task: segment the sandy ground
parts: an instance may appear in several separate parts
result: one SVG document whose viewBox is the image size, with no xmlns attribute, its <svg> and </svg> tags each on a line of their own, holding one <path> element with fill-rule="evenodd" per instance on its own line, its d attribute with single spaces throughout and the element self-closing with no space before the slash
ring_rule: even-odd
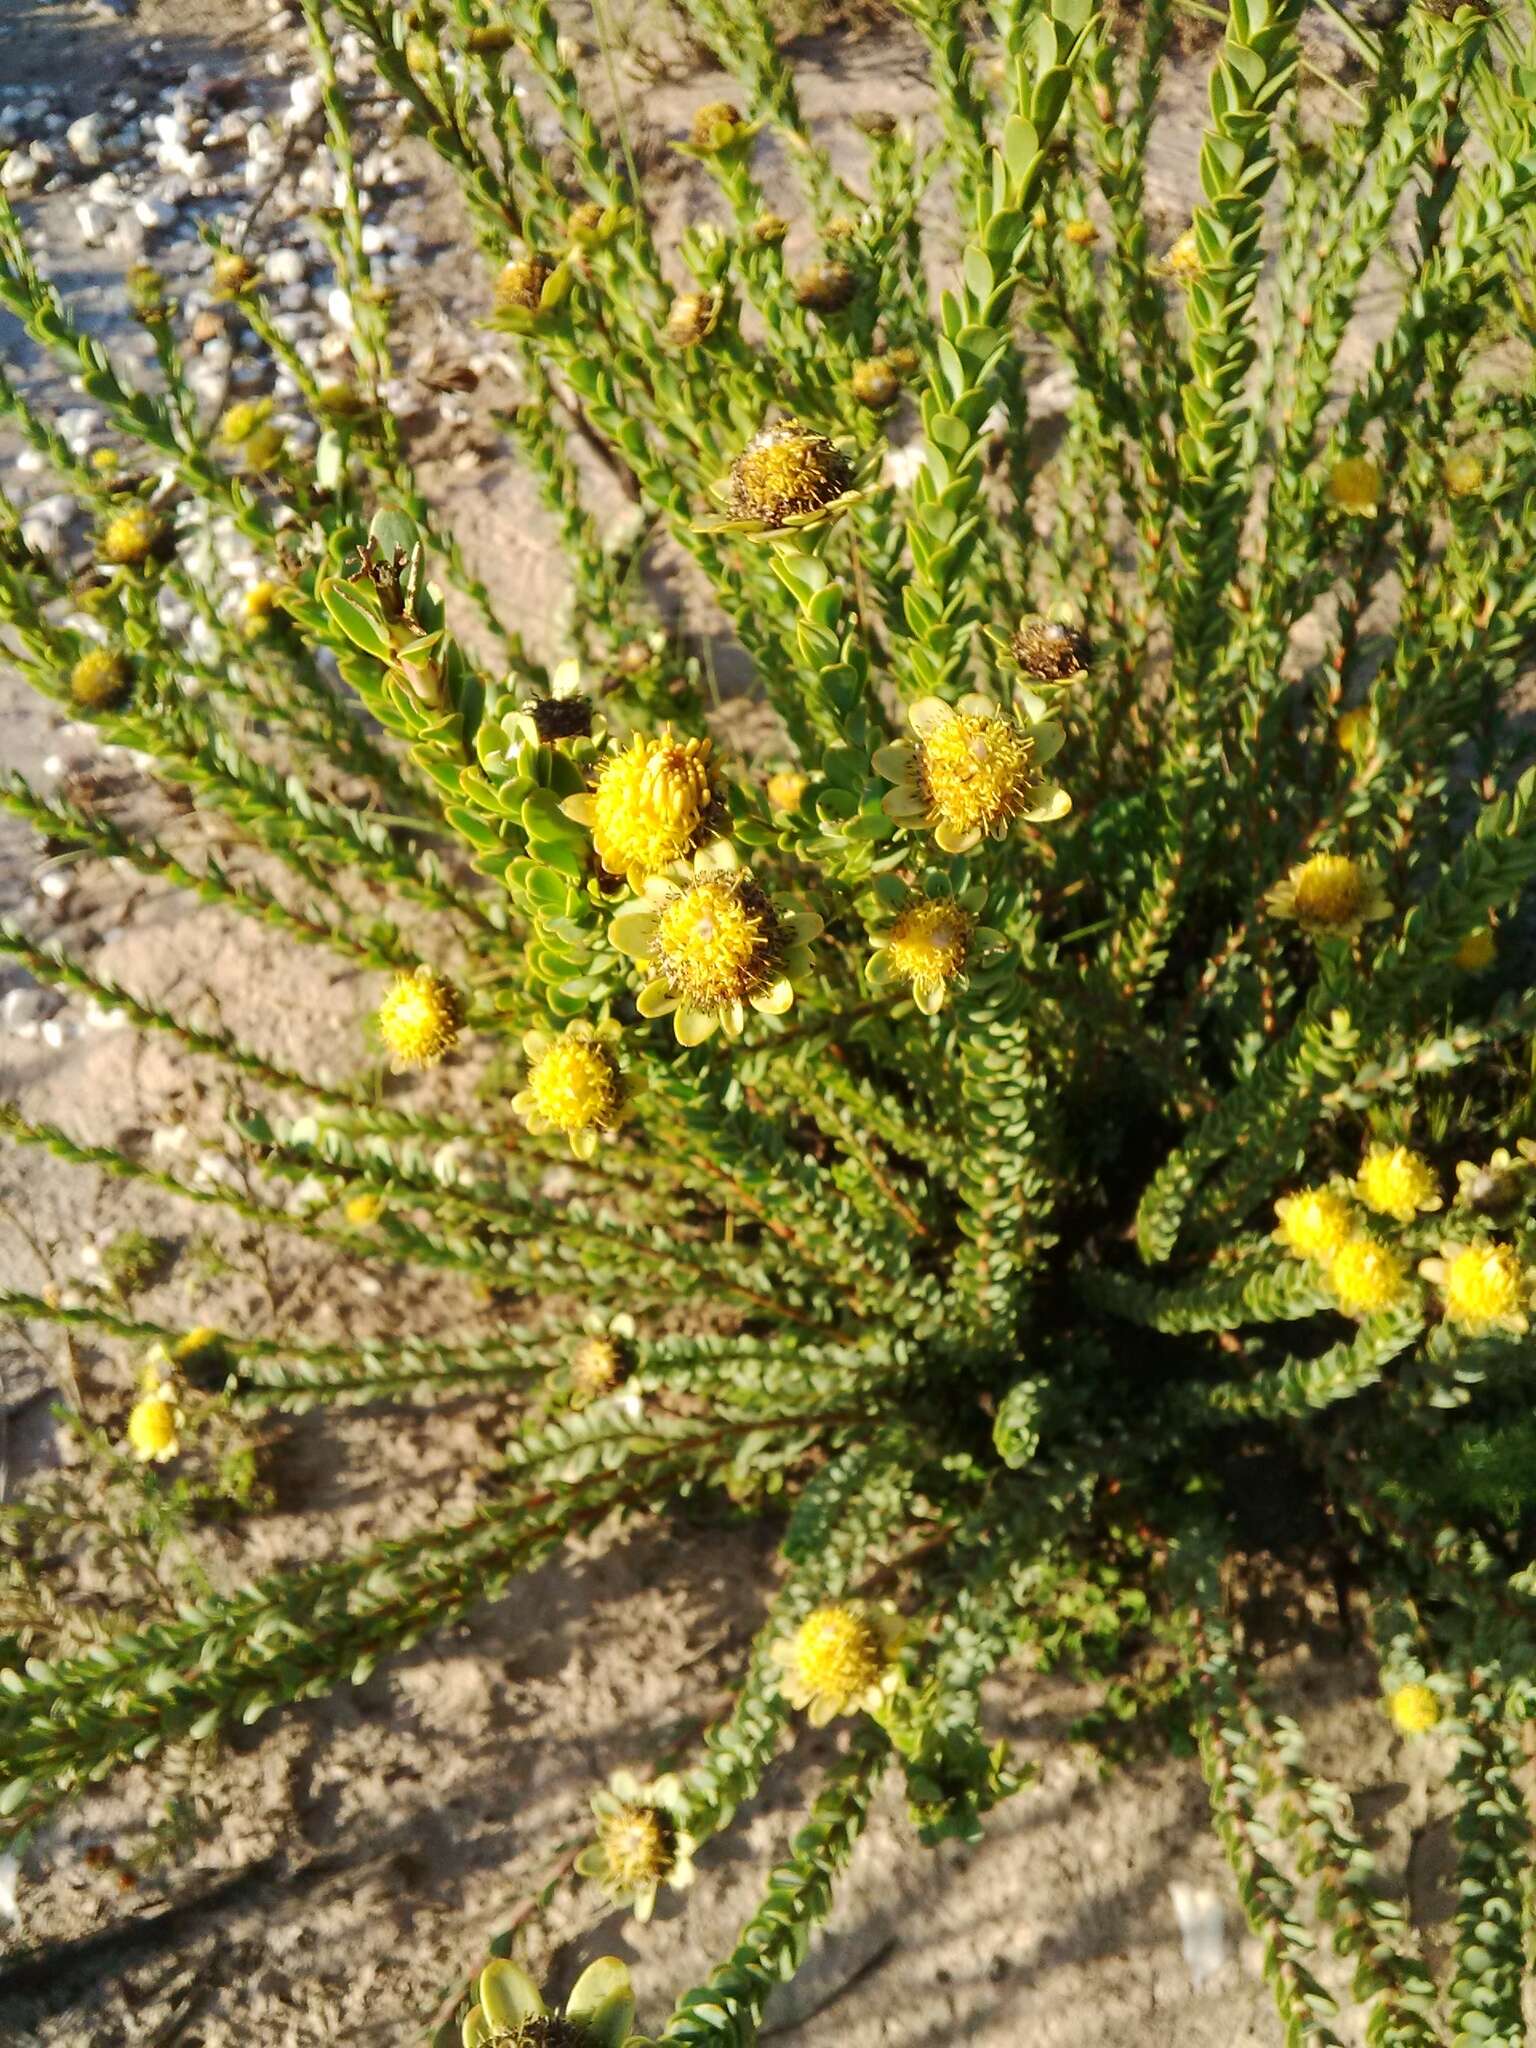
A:
<svg viewBox="0 0 1536 2048">
<path fill-rule="evenodd" d="M 643 1763 L 720 1707 L 772 1582 L 765 1536 L 679 1521 L 610 1552 L 551 1563 L 475 1621 L 331 1700 L 269 1720 L 216 1755 L 134 1771 L 68 1813 L 27 1854 L 12 1925 L 0 1920 L 0 2040 L 70 2048 L 250 2048 L 404 2042 L 582 1823 L 588 1791 L 614 1766 Z M 1095 1760 L 1066 1737 L 1088 1694 L 1022 1670 L 992 1688 L 991 1719 L 1040 1769 L 1039 1783 L 996 1816 L 980 1848 L 919 1852 L 889 1795 L 860 1847 L 831 1931 L 770 2017 L 773 2036 L 815 2048 L 915 2048 L 961 2040 L 988 2048 L 1267 2048 L 1281 2040 L 1207 1817 L 1199 1773 L 1187 1760 L 1139 1764 L 1101 1782 Z M 42 1158 L 0 1155 L 0 1278 L 13 1285 L 78 1276 L 82 1250 L 132 1223 L 176 1232 L 177 1266 L 136 1305 L 144 1315 L 335 1336 L 404 1327 L 466 1334 L 487 1312 L 450 1288 L 414 1289 L 381 1269 L 363 1292 L 290 1242 L 265 1257 L 243 1233 Z M 45 900 L 37 843 L 10 829 L 0 835 L 0 908 L 53 931 L 135 989 L 215 994 L 227 1020 L 276 1055 L 341 1075 L 361 1063 L 372 982 L 98 869 Z M 268 1432 L 273 1510 L 207 1539 L 209 1569 L 226 1580 L 334 1550 L 463 1507 L 506 1422 L 490 1400 L 286 1420 Z M 72 116 L 145 73 L 159 83 L 198 61 L 282 89 L 300 46 L 245 5 L 148 0 L 131 19 L 78 0 L 0 0 L 0 113 L 40 85 Z M 526 1955 L 556 1991 L 605 1950 L 630 1957 L 650 2022 L 730 1944 L 835 1737 L 809 1736 L 703 1862 L 701 1883 L 645 1931 L 587 1891 L 563 1891 L 529 1931 Z M 1433 1954 L 1444 1938 L 1446 1841 L 1435 1744 L 1406 1748 L 1390 1735 L 1363 1664 L 1325 1630 L 1276 1681 L 1314 1734 L 1316 1764 L 1347 1786 Z M 83 1032 L 53 1047 L 36 1038 L 0 1040 L 0 1085 L 30 1112 L 107 1139 L 184 1125 L 192 1148 L 216 1141 L 222 1095 L 208 1070 L 125 1033 Z M 444 436 L 427 481 L 454 504 L 477 566 L 527 621 L 558 619 L 558 562 L 546 525 L 503 458 L 473 421 Z M 872 36 L 806 51 L 805 98 L 817 121 L 855 105 L 917 106 L 921 71 L 907 42 Z M 406 308 L 414 332 L 468 353 L 473 282 L 445 256 L 452 208 L 427 175 L 397 200 L 418 216 L 427 256 Z M 46 1403 L 65 1362 L 58 1344 L 0 1336 L 9 1483 L 54 1455 Z M 1212 1890 L 1226 1912 L 1225 1964 L 1197 1990 L 1180 1943 L 1170 1886 Z M 45 707 L 0 676 L 0 753 L 28 773 L 61 744 Z M 58 270 L 107 319 L 113 259 L 71 243 L 66 198 L 41 200 Z M 133 1380 L 129 1355 L 79 1343 L 72 1354 L 89 1413 L 119 1416 Z M 1174 215 L 1199 85 L 1182 76 L 1155 154 L 1162 203 Z M 127 1886 L 126 1872 L 172 1793 L 194 1797 L 207 1824 Z M 718 87 L 702 72 L 645 94 L 645 121 L 663 134 Z M 229 1264 L 215 1280 L 194 1253 L 210 1233 Z"/>
</svg>

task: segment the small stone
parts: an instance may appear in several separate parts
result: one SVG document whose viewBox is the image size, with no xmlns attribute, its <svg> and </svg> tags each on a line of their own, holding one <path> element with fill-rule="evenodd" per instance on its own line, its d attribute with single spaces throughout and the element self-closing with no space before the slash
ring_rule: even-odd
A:
<svg viewBox="0 0 1536 2048">
<path fill-rule="evenodd" d="M 204 309 L 196 314 L 191 324 L 190 333 L 193 343 L 200 348 L 220 337 L 224 331 L 223 321 L 219 314 L 209 309 Z"/>
<path fill-rule="evenodd" d="M 276 286 L 284 286 L 302 284 L 306 275 L 306 263 L 301 253 L 297 249 L 286 248 L 275 251 L 266 261 L 264 266 L 267 277 Z"/>
<path fill-rule="evenodd" d="M 101 209 L 86 201 L 75 206 L 75 216 L 81 241 L 86 248 L 95 248 L 100 246 L 106 231 L 106 223 Z"/>
<path fill-rule="evenodd" d="M 96 204 L 106 206 L 117 206 L 122 204 L 125 196 L 120 178 L 115 172 L 109 170 L 96 177 L 87 189 L 89 199 Z"/>
<path fill-rule="evenodd" d="M 105 123 L 102 115 L 98 112 L 80 117 L 69 124 L 66 130 L 66 142 L 76 161 L 84 169 L 98 169 L 105 160 Z"/>
<path fill-rule="evenodd" d="M 40 167 L 28 148 L 23 148 L 10 155 L 0 167 L 0 187 L 9 193 L 24 193 L 32 190 L 37 183 L 40 173 Z"/>
<path fill-rule="evenodd" d="M 152 194 L 147 194 L 134 201 L 132 210 L 135 219 L 147 230 L 162 230 L 172 225 L 176 218 L 175 208 L 166 201 Z"/>
</svg>

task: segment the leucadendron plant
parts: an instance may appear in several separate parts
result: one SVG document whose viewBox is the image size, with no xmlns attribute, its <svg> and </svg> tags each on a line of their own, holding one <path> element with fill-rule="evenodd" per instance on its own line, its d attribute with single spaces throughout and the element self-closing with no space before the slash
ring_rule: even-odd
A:
<svg viewBox="0 0 1536 2048">
<path fill-rule="evenodd" d="M 3 514 L 0 602 L 9 659 L 42 693 L 224 823 L 222 857 L 178 851 L 124 814 L 8 779 L 2 801 L 60 847 L 122 862 L 377 974 L 377 1036 L 396 1071 L 438 1067 L 473 1039 L 496 1049 L 506 1088 L 479 1104 L 357 1078 L 324 1085 L 99 977 L 45 938 L 6 926 L 8 956 L 238 1074 L 246 1179 L 212 1187 L 4 1106 L 5 1136 L 321 1242 L 341 1261 L 457 1272 L 521 1301 L 513 1338 L 319 1346 L 283 1329 L 210 1331 L 237 1414 L 503 1388 L 509 1436 L 477 1511 L 0 1672 L 1 1811 L 12 1842 L 110 1771 L 357 1680 L 562 1548 L 706 1496 L 772 1522 L 782 1565 L 728 1714 L 661 1777 L 648 1757 L 593 1795 L 590 1842 L 563 1867 L 644 1918 L 695 1873 L 798 1729 L 835 1721 L 846 1740 L 735 1951 L 658 2026 L 661 2043 L 737 2048 L 824 1918 L 882 1773 L 899 1775 L 921 1838 L 969 1837 L 1027 1778 L 983 1730 L 982 1686 L 1009 1657 L 1072 1646 L 1113 1682 L 1116 1719 L 1192 1732 L 1289 2042 L 1519 2044 L 1532 1869 L 1519 1766 L 1536 1704 L 1533 957 L 1536 749 L 1519 707 L 1536 663 L 1536 72 L 1531 9 L 1421 4 L 1374 31 L 1327 11 L 1351 51 L 1343 84 L 1304 56 L 1300 0 L 1233 0 L 1211 63 L 1191 218 L 1161 223 L 1146 203 L 1170 8 L 1101 17 L 1086 0 L 906 3 L 931 62 L 932 118 L 813 133 L 765 18 L 749 0 L 687 0 L 726 73 L 677 144 L 705 195 L 680 244 L 663 247 L 622 135 L 594 116 L 544 0 L 308 0 L 341 202 L 323 226 L 354 309 L 350 374 L 319 386 L 270 314 L 258 257 L 222 244 L 209 257 L 231 317 L 295 382 L 314 422 L 307 448 L 255 402 L 210 422 L 187 391 L 174 308 L 151 272 L 129 280 L 162 379 L 134 384 L 32 264 L 15 217 L 0 214 L 0 300 L 114 425 L 121 460 L 86 462 L 18 386 L 0 404 L 94 522 L 91 564 L 39 559 Z M 531 655 L 419 489 L 391 404 L 389 298 L 371 282 L 329 37 L 348 30 L 462 186 L 487 325 L 522 366 L 527 395 L 507 424 L 564 537 L 573 607 L 555 668 Z M 1458 1816 L 1455 1939 L 1436 1983 L 1349 1814 L 1259 1685 L 1243 1620 L 1244 1563 L 1264 1552 L 1346 1583 L 1396 1728 L 1433 1744 Z M 695 643 L 650 608 L 632 545 L 608 546 L 569 450 L 577 426 L 633 481 L 646 530 L 740 640 L 777 737 L 744 753 Z M 599 1962 L 557 2012 L 509 1958 L 510 1936 L 446 1998 L 435 2039 L 611 2048 L 634 2022 L 622 1969 Z M 159 1347 L 125 1435 L 138 1456 L 173 1469 L 189 1422 L 180 1332 L 15 1295 L 8 1309 Z M 1069 392 L 1057 434 L 1030 417 L 1044 375 Z M 260 565 L 254 588 L 221 570 L 221 531 Z M 191 610 L 218 652 L 194 659 L 170 620 Z"/>
</svg>

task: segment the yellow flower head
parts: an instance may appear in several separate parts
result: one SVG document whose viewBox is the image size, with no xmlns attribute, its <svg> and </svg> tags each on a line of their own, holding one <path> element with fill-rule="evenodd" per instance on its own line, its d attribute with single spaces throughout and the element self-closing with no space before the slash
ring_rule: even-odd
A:
<svg viewBox="0 0 1536 2048">
<path fill-rule="evenodd" d="M 173 1401 L 161 1393 L 147 1393 L 133 1406 L 127 1422 L 127 1440 L 134 1455 L 140 1462 L 165 1462 L 175 1457 L 179 1450 L 178 1428 L 179 1416 Z"/>
<path fill-rule="evenodd" d="M 89 650 L 76 661 L 70 672 L 68 689 L 71 704 L 86 712 L 108 711 L 121 705 L 130 693 L 132 686 L 132 670 L 126 656 L 116 650 L 96 646 Z"/>
<path fill-rule="evenodd" d="M 728 102 L 708 102 L 695 111 L 690 128 L 689 141 L 692 148 L 705 153 L 714 153 L 736 139 L 744 124 L 739 110 Z"/>
<path fill-rule="evenodd" d="M 910 985 L 917 1007 L 926 1015 L 935 1015 L 944 1003 L 950 984 L 963 974 L 977 922 L 970 912 L 952 898 L 916 897 L 900 910 L 889 926 L 877 936 L 869 971 L 871 982 L 879 984 L 894 980 Z"/>
<path fill-rule="evenodd" d="M 595 1840 L 576 1862 L 581 1874 L 597 1879 L 614 1899 L 632 1904 L 638 1920 L 649 1920 L 661 1884 L 684 1889 L 692 1880 L 693 1840 L 683 1829 L 679 1807 L 680 1788 L 676 1779 L 668 1775 L 642 1785 L 630 1772 L 619 1771 L 592 1800 Z"/>
<path fill-rule="evenodd" d="M 901 1681 L 899 1653 L 906 1630 L 890 1604 L 877 1607 L 843 1603 L 816 1607 L 793 1634 L 771 1645 L 770 1657 L 779 1667 L 782 1690 L 793 1706 L 807 1710 L 814 1725 L 823 1725 L 837 1715 L 859 1710 L 875 1711 L 891 1696 Z"/>
<path fill-rule="evenodd" d="M 645 901 L 619 913 L 609 928 L 615 948 L 645 962 L 652 976 L 640 995 L 637 1007 L 647 1018 L 673 1014 L 675 1034 L 682 1044 L 698 1044 L 718 1026 L 733 1038 L 744 1028 L 748 1006 L 766 1015 L 781 1015 L 793 1004 L 793 978 L 809 969 L 808 942 L 821 932 L 821 919 L 782 900 L 771 899 L 748 874 L 733 868 L 699 868 L 690 882 L 680 888 L 654 881 L 646 885 Z"/>
<path fill-rule="evenodd" d="M 901 380 L 886 356 L 862 359 L 853 366 L 849 385 L 856 401 L 867 408 L 877 411 L 887 409 L 896 403 L 902 391 Z"/>
<path fill-rule="evenodd" d="M 791 417 L 760 429 L 732 465 L 726 487 L 726 501 L 732 518 L 773 530 L 811 521 L 850 491 L 854 476 L 847 456 L 828 438 Z"/>
<path fill-rule="evenodd" d="M 381 1196 L 373 1193 L 359 1193 L 349 1198 L 344 1205 L 344 1216 L 348 1224 L 356 1228 L 368 1228 L 377 1222 L 383 1211 L 384 1204 Z"/>
<path fill-rule="evenodd" d="M 1322 852 L 1293 867 L 1284 879 L 1269 891 L 1265 902 L 1273 915 L 1294 919 L 1309 936 L 1330 938 L 1355 937 L 1364 925 L 1391 913 L 1376 870 L 1348 856 Z"/>
<path fill-rule="evenodd" d="M 800 770 L 784 769 L 775 771 L 767 777 L 765 786 L 766 794 L 770 805 L 773 809 L 787 811 L 796 808 L 808 784 L 808 777 Z"/>
<path fill-rule="evenodd" d="M 794 295 L 799 306 L 823 315 L 839 312 L 846 308 L 857 293 L 859 281 L 857 272 L 847 263 L 835 259 L 811 264 L 794 278 Z"/>
<path fill-rule="evenodd" d="M 885 811 L 900 822 L 926 826 L 946 853 L 968 852 L 987 836 L 1002 838 L 1018 821 L 1042 822 L 1060 818 L 1070 809 L 1070 798 L 1059 786 L 1042 780 L 1039 770 L 1061 746 L 1061 728 L 1043 719 L 1022 719 L 978 695 L 968 695 L 952 706 L 937 698 L 919 699 L 908 712 L 915 740 L 881 748 L 873 758 L 876 771 L 896 785 L 885 799 Z M 1034 699 L 1029 711 L 1045 709 Z"/>
<path fill-rule="evenodd" d="M 1484 482 L 1484 469 L 1481 460 L 1469 450 L 1456 450 L 1447 455 L 1442 466 L 1442 480 L 1448 494 L 1456 498 L 1470 497 L 1480 492 Z"/>
<path fill-rule="evenodd" d="M 568 817 L 591 828 L 597 858 L 610 874 L 626 877 L 634 889 L 719 836 L 727 817 L 707 738 L 677 738 L 665 727 L 659 736 L 636 736 L 626 748 L 610 755 L 599 768 L 592 791 L 565 800 L 561 808 Z"/>
<path fill-rule="evenodd" d="M 247 632 L 254 636 L 266 630 L 277 613 L 282 595 L 281 587 L 274 582 L 263 579 L 246 592 L 242 602 L 244 625 Z"/>
<path fill-rule="evenodd" d="M 718 323 L 723 303 L 721 295 L 715 292 L 679 294 L 672 302 L 665 325 L 663 337 L 667 345 L 677 348 L 692 347 L 707 339 Z"/>
<path fill-rule="evenodd" d="M 1419 1155 L 1405 1147 L 1374 1144 L 1367 1151 L 1356 1182 L 1357 1193 L 1368 1208 L 1407 1224 L 1419 1213 L 1438 1210 L 1443 1202 L 1434 1169 Z"/>
<path fill-rule="evenodd" d="M 1364 753 L 1373 736 L 1373 722 L 1369 710 L 1362 706 L 1347 710 L 1340 715 L 1334 727 L 1335 744 L 1341 752 L 1353 755 Z"/>
<path fill-rule="evenodd" d="M 1486 1242 L 1468 1246 L 1447 1244 L 1438 1258 L 1423 1262 L 1421 1270 L 1440 1287 L 1446 1320 L 1473 1334 L 1498 1329 L 1519 1333 L 1527 1329 L 1530 1279 L 1511 1245 Z"/>
<path fill-rule="evenodd" d="M 1328 496 L 1341 510 L 1360 515 L 1373 515 L 1380 500 L 1382 485 L 1381 471 L 1373 459 L 1363 455 L 1343 458 L 1335 465 L 1328 478 L 1327 487 Z"/>
<path fill-rule="evenodd" d="M 567 1136 L 577 1157 L 588 1159 L 595 1154 L 598 1137 L 621 1121 L 627 1094 L 625 1078 L 607 1038 L 581 1019 L 556 1036 L 536 1030 L 525 1035 L 524 1048 L 529 1064 L 525 1087 L 513 1100 L 513 1108 L 535 1136 L 553 1130 Z M 603 1028 L 611 1036 L 614 1026 Z"/>
<path fill-rule="evenodd" d="M 193 1369 L 210 1365 L 224 1356 L 224 1337 L 215 1326 L 197 1325 L 187 1332 L 175 1343 L 173 1350 L 174 1360 Z"/>
<path fill-rule="evenodd" d="M 1463 940 L 1453 956 L 1454 964 L 1464 972 L 1473 973 L 1483 972 L 1494 963 L 1497 955 L 1497 944 L 1493 928 L 1483 925 Z"/>
<path fill-rule="evenodd" d="M 1353 1224 L 1348 1204 L 1328 1189 L 1314 1189 L 1278 1199 L 1275 1206 L 1278 1223 L 1275 1237 L 1288 1251 L 1326 1266 L 1352 1234 Z"/>
<path fill-rule="evenodd" d="M 215 253 L 212 265 L 213 295 L 219 299 L 232 299 L 251 289 L 258 280 L 259 274 L 257 267 L 249 258 L 236 251 L 222 250 Z"/>
<path fill-rule="evenodd" d="M 1196 230 L 1192 226 L 1180 234 L 1169 248 L 1163 260 L 1164 273 L 1180 286 L 1186 286 L 1200 277 L 1203 271 Z"/>
<path fill-rule="evenodd" d="M 550 2013 L 535 1982 L 518 1966 L 505 1958 L 493 1958 L 478 1975 L 473 2002 L 454 2038 L 465 2048 L 606 2048 L 632 2037 L 635 2002 L 627 1968 L 618 1958 L 603 1957 L 588 1966 L 572 1988 L 563 2014 Z"/>
<path fill-rule="evenodd" d="M 434 1066 L 456 1046 L 466 1020 L 463 999 L 453 984 L 423 965 L 399 975 L 379 1006 L 376 1019 L 383 1040 L 397 1071 Z"/>
<path fill-rule="evenodd" d="M 1424 1683 L 1409 1683 L 1394 1690 L 1388 1699 L 1388 1712 L 1395 1726 L 1404 1734 L 1421 1735 L 1433 1730 L 1441 1718 L 1440 1704 L 1433 1690 Z"/>
<path fill-rule="evenodd" d="M 765 212 L 755 217 L 750 230 L 754 241 L 763 246 L 775 246 L 783 241 L 788 232 L 789 224 L 783 217 L 771 212 Z"/>
<path fill-rule="evenodd" d="M 1347 1239 L 1333 1255 L 1327 1266 L 1328 1281 L 1339 1307 L 1348 1315 L 1361 1318 L 1383 1313 L 1403 1304 L 1410 1296 L 1411 1282 L 1406 1263 L 1395 1250 L 1368 1236 L 1360 1235 Z"/>
<path fill-rule="evenodd" d="M 99 549 L 100 558 L 109 565 L 134 568 L 141 567 L 162 549 L 168 536 L 168 529 L 159 514 L 149 505 L 140 502 L 132 504 L 109 520 L 102 532 Z"/>
<path fill-rule="evenodd" d="M 1093 222 L 1085 218 L 1078 218 L 1067 221 L 1062 230 L 1064 238 L 1069 244 L 1079 247 L 1091 246 L 1098 239 L 1098 230 Z"/>
<path fill-rule="evenodd" d="M 628 1363 L 621 1343 L 609 1335 L 595 1335 L 584 1340 L 573 1354 L 568 1373 L 572 1407 L 583 1407 L 613 1391 L 622 1381 Z"/>
<path fill-rule="evenodd" d="M 493 312 L 495 324 L 525 333 L 563 301 L 569 286 L 570 271 L 567 263 L 552 265 L 539 255 L 530 254 L 509 260 L 498 273 L 493 289 Z"/>
<path fill-rule="evenodd" d="M 236 446 L 246 441 L 265 421 L 271 410 L 270 401 L 264 400 L 238 401 L 227 408 L 218 425 L 218 438 L 227 445 Z"/>
</svg>

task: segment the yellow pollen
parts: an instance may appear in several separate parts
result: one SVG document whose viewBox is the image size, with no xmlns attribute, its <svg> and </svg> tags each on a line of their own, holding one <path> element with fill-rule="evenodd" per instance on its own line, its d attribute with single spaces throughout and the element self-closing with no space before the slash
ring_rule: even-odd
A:
<svg viewBox="0 0 1536 2048">
<path fill-rule="evenodd" d="M 537 1115 L 555 1129 L 565 1133 L 605 1129 L 611 1123 L 620 1098 L 620 1076 L 607 1049 L 589 1039 L 561 1037 L 533 1062 L 528 1075 L 528 1088 Z"/>
<path fill-rule="evenodd" d="M 688 1007 L 706 1011 L 744 1000 L 778 980 L 783 949 L 783 932 L 771 903 L 754 884 L 737 875 L 702 878 L 670 900 L 659 913 L 651 955 L 671 993 Z"/>
<path fill-rule="evenodd" d="M 1411 1683 L 1397 1689 L 1389 1696 L 1388 1709 L 1391 1719 L 1401 1732 L 1412 1735 L 1428 1733 L 1437 1725 L 1441 1716 L 1439 1701 L 1430 1687 L 1422 1683 Z"/>
<path fill-rule="evenodd" d="M 1503 1244 L 1484 1244 L 1466 1248 L 1447 1261 L 1441 1285 L 1448 1320 L 1472 1329 L 1520 1317 L 1527 1299 L 1526 1276 L 1512 1248 Z"/>
<path fill-rule="evenodd" d="M 1357 1182 L 1360 1197 L 1370 1209 L 1404 1223 L 1411 1222 L 1419 1211 L 1441 1207 L 1437 1178 L 1427 1160 L 1405 1147 L 1372 1146 L 1364 1159 Z"/>
<path fill-rule="evenodd" d="M 1293 872 L 1294 900 L 1297 917 L 1303 921 L 1321 926 L 1346 925 L 1358 914 L 1365 900 L 1366 880 L 1359 863 L 1348 856 L 1324 853 L 1315 855 Z"/>
<path fill-rule="evenodd" d="M 1277 1235 L 1285 1246 L 1297 1255 L 1326 1264 L 1342 1247 L 1351 1234 L 1352 1221 L 1349 1209 L 1343 1200 L 1326 1189 L 1318 1189 L 1279 1199 L 1275 1205 L 1278 1222 Z"/>
<path fill-rule="evenodd" d="M 160 1461 L 174 1453 L 177 1447 L 176 1414 L 171 1402 L 156 1394 L 149 1394 L 137 1402 L 130 1413 L 127 1424 L 127 1437 L 135 1456 L 144 1461 Z"/>
<path fill-rule="evenodd" d="M 887 956 L 901 979 L 914 983 L 945 982 L 961 972 L 968 953 L 974 921 L 969 914 L 951 901 L 919 901 L 900 912 L 891 928 Z"/>
<path fill-rule="evenodd" d="M 807 1691 L 831 1702 L 841 1711 L 854 1703 L 879 1682 L 887 1665 L 876 1632 L 862 1616 L 846 1606 L 824 1606 L 813 1611 L 800 1626 L 792 1641 L 792 1669 Z"/>
<path fill-rule="evenodd" d="M 1348 1239 L 1335 1253 L 1327 1268 L 1329 1281 L 1340 1307 L 1348 1314 L 1359 1317 L 1381 1313 L 1401 1304 L 1408 1295 L 1410 1283 L 1406 1264 L 1393 1249 L 1364 1235 Z"/>
<path fill-rule="evenodd" d="M 630 746 L 606 761 L 599 771 L 592 799 L 593 840 L 600 862 L 611 874 L 643 877 L 657 873 L 695 850 L 711 835 L 719 801 L 712 777 L 709 739 L 676 739 L 666 732 L 657 738 L 637 737 Z"/>
<path fill-rule="evenodd" d="M 464 1020 L 463 1004 L 453 985 L 422 966 L 399 976 L 378 1007 L 377 1020 L 384 1044 L 400 1067 L 433 1066 L 456 1045 Z"/>
<path fill-rule="evenodd" d="M 958 832 L 995 831 L 1025 810 L 1034 791 L 1033 744 L 1027 733 L 1006 713 L 957 712 L 935 723 L 917 743 L 918 783 L 933 826 L 947 826 Z"/>
<path fill-rule="evenodd" d="M 597 1835 L 613 1882 L 624 1889 L 648 1889 L 663 1881 L 675 1863 L 675 1831 L 667 1815 L 656 1808 L 639 1805 L 625 1805 L 598 1818 Z"/>
</svg>

